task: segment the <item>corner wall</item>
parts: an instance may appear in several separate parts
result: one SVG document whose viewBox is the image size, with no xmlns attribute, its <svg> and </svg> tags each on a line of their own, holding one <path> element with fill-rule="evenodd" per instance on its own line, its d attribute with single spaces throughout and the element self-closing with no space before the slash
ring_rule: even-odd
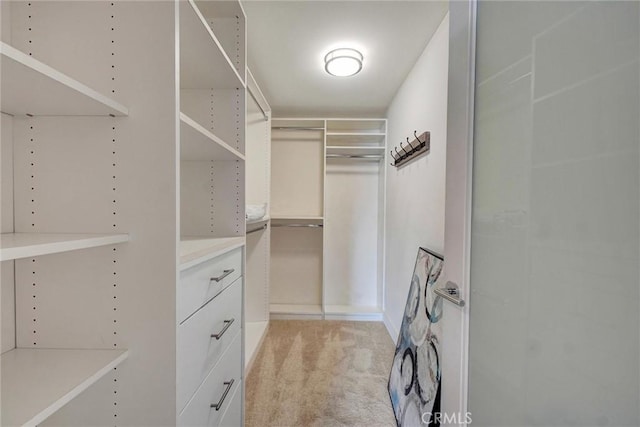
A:
<svg viewBox="0 0 640 427">
<path fill-rule="evenodd" d="M 396 341 L 401 323 L 418 247 L 422 246 L 444 254 L 445 181 L 447 111 L 449 18 L 447 14 L 422 54 L 396 94 L 387 112 L 388 123 L 387 154 L 386 164 L 387 172 L 386 220 L 385 229 L 386 239 L 384 309 L 384 321 L 391 336 Z M 389 151 L 409 137 L 412 141 L 414 129 L 419 134 L 425 131 L 431 131 L 431 150 L 429 154 L 399 168 L 390 165 Z"/>
</svg>

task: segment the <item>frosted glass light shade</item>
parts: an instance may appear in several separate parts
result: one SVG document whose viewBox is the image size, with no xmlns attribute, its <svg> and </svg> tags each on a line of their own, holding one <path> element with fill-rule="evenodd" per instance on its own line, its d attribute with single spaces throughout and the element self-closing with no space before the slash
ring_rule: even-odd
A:
<svg viewBox="0 0 640 427">
<path fill-rule="evenodd" d="M 353 76 L 362 70 L 363 56 L 358 50 L 348 48 L 340 48 L 331 51 L 324 57 L 326 72 L 332 75 L 342 77 Z"/>
</svg>

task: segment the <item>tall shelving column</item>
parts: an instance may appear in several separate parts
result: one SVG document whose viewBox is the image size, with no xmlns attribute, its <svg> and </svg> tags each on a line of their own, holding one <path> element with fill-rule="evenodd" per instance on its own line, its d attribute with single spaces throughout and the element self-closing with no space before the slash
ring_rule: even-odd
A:
<svg viewBox="0 0 640 427">
<path fill-rule="evenodd" d="M 247 222 L 246 251 L 245 316 L 245 368 L 249 370 L 266 333 L 269 323 L 269 285 L 270 263 L 270 237 L 271 233 L 268 207 L 270 196 L 271 112 L 269 105 L 249 70 L 247 70 L 247 139 L 246 143 L 247 163 L 246 189 L 247 193 L 247 204 L 267 205 L 265 217 L 259 220 Z"/>
<path fill-rule="evenodd" d="M 272 148 L 271 235 L 271 253 L 270 306 L 271 318 L 292 318 L 321 319 L 323 302 L 323 238 L 324 206 L 324 136 L 325 123 L 323 119 L 272 119 Z"/>
<path fill-rule="evenodd" d="M 245 16 L 238 1 L 213 2 L 186 0 L 180 2 L 180 96 L 179 109 L 180 131 L 179 143 L 180 155 L 179 181 L 180 195 L 180 264 L 206 255 L 208 251 L 214 252 L 244 243 L 245 115 Z"/>
<path fill-rule="evenodd" d="M 179 1 L 180 68 L 179 99 L 180 133 L 178 143 L 180 155 L 179 170 L 179 235 L 177 297 L 177 317 L 174 325 L 177 337 L 177 362 L 176 425 L 242 425 L 244 388 L 244 323 L 245 243 L 245 169 L 246 92 L 246 17 L 239 1 Z M 213 402 L 219 402 L 220 406 L 213 408 Z"/>
<path fill-rule="evenodd" d="M 68 425 L 161 424 L 175 417 L 171 396 L 166 392 L 148 393 L 150 383 L 157 390 L 172 390 L 176 383 L 170 365 L 176 348 L 170 313 L 175 309 L 174 287 L 175 267 L 175 180 L 165 178 L 175 163 L 174 136 L 173 44 L 175 15 L 172 3 L 4 1 L 2 6 L 2 141 L 2 231 L 0 255 L 2 262 L 2 425 Z M 139 35 L 140 27 L 147 28 L 144 38 Z M 156 44 L 167 49 L 149 51 Z"/>
<path fill-rule="evenodd" d="M 271 318 L 320 319 L 382 320 L 383 304 L 383 288 L 385 168 L 381 167 L 386 145 L 386 119 L 314 118 L 304 119 L 293 118 L 289 119 L 273 119 L 272 156 L 273 170 L 272 213 L 271 276 Z"/>
<path fill-rule="evenodd" d="M 383 164 L 386 142 L 386 119 L 360 119 L 336 118 L 326 120 L 326 149 L 327 163 L 325 179 L 325 217 L 323 311 L 326 319 L 382 320 L 383 304 L 384 215 L 385 195 L 385 169 Z"/>
</svg>

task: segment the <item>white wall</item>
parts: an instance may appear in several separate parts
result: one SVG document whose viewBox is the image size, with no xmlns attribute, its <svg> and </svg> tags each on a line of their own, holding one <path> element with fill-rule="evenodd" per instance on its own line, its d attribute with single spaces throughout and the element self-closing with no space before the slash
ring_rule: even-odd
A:
<svg viewBox="0 0 640 427">
<path fill-rule="evenodd" d="M 387 112 L 388 124 L 387 177 L 386 222 L 385 293 L 385 324 L 395 340 L 400 327 L 418 247 L 423 246 L 443 254 L 444 244 L 445 174 L 446 150 L 448 59 L 449 20 L 448 14 L 441 24 L 394 98 Z M 412 141 L 414 129 L 419 134 L 424 131 L 431 131 L 431 153 L 400 168 L 391 166 L 388 152 L 409 136 Z"/>
</svg>

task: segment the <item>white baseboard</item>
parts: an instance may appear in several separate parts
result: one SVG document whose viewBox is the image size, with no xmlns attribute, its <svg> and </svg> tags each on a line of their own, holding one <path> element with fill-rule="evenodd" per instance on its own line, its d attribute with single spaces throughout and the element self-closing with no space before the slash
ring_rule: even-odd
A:
<svg viewBox="0 0 640 427">
<path fill-rule="evenodd" d="M 270 313 L 270 320 L 323 320 L 323 314 L 296 313 Z"/>
<path fill-rule="evenodd" d="M 269 326 L 268 322 L 259 322 L 261 324 L 257 331 L 251 331 L 256 334 L 252 338 L 254 341 L 251 346 L 251 348 L 247 348 L 248 343 L 246 338 L 246 334 L 248 333 L 247 327 L 245 329 L 245 376 L 248 375 L 253 366 L 256 357 L 263 343 L 268 331 Z M 252 322 L 245 322 L 245 326 L 246 326 L 250 326 L 246 324 Z"/>
<path fill-rule="evenodd" d="M 387 312 L 385 312 L 383 318 L 383 322 L 394 343 L 396 343 L 399 336 L 399 330 L 395 328 L 395 327 L 388 316 Z"/>
<path fill-rule="evenodd" d="M 383 321 L 383 313 L 325 313 L 324 317 L 326 321 L 327 320 L 335 320 L 358 321 L 375 321 L 379 322 Z"/>
</svg>

